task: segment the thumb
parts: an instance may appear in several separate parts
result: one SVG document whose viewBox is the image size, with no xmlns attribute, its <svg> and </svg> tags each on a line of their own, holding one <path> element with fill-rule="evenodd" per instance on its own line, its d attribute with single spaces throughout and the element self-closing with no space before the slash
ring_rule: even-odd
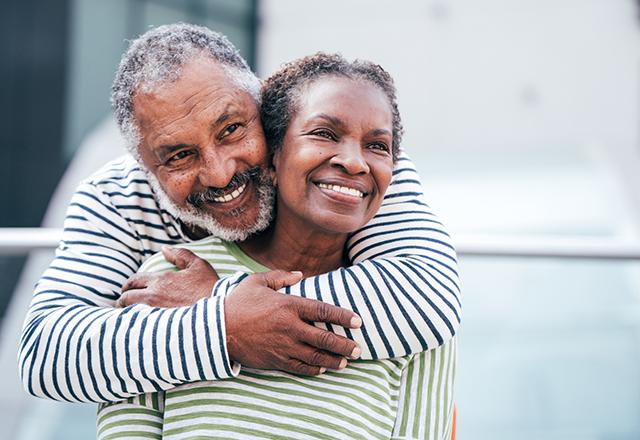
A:
<svg viewBox="0 0 640 440">
<path fill-rule="evenodd" d="M 180 270 L 185 269 L 191 265 L 195 261 L 200 258 L 192 252 L 186 249 L 182 248 L 172 248 L 165 245 L 162 249 L 162 253 L 166 260 L 175 266 Z"/>
<path fill-rule="evenodd" d="M 278 290 L 282 288 L 296 283 L 301 280 L 303 275 L 302 272 L 296 271 L 291 272 L 282 270 L 276 270 L 272 271 L 266 272 L 260 274 L 262 277 L 262 281 L 265 285 L 273 290 Z"/>
</svg>

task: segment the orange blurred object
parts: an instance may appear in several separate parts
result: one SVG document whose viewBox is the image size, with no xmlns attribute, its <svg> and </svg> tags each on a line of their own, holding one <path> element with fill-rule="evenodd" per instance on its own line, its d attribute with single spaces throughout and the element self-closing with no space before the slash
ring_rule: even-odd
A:
<svg viewBox="0 0 640 440">
<path fill-rule="evenodd" d="M 457 416 L 456 407 L 454 403 L 453 414 L 452 431 L 451 440 L 455 440 L 456 436 L 456 428 Z"/>
</svg>

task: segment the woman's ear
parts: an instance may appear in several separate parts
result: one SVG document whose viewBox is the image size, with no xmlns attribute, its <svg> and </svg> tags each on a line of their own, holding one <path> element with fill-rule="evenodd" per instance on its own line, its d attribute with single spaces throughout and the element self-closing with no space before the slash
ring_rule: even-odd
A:
<svg viewBox="0 0 640 440">
<path fill-rule="evenodd" d="M 277 187 L 277 168 L 278 168 L 281 155 L 280 154 L 280 149 L 278 149 L 273 153 L 272 157 L 271 166 L 269 169 L 270 174 L 272 178 L 273 185 Z"/>
<path fill-rule="evenodd" d="M 274 168 L 273 167 L 269 167 L 267 173 L 274 187 L 277 187 L 277 173 L 276 173 Z"/>
</svg>

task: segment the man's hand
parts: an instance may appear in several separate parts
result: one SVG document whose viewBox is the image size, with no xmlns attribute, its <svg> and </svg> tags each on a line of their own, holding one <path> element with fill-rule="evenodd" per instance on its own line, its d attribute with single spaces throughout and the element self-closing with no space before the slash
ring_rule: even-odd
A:
<svg viewBox="0 0 640 440">
<path fill-rule="evenodd" d="M 327 369 L 340 369 L 345 367 L 347 362 L 346 357 L 354 359 L 360 356 L 361 350 L 354 341 L 316 327 L 311 323 L 316 322 L 330 323 L 347 328 L 358 328 L 361 324 L 361 318 L 352 311 L 319 301 L 286 295 L 275 291 L 281 288 L 298 282 L 303 274 L 299 272 L 287 272 L 281 270 L 251 275 L 241 282 L 225 300 L 225 317 L 227 348 L 231 359 L 247 367 L 280 370 L 303 375 L 319 375 Z"/>
<path fill-rule="evenodd" d="M 216 272 L 207 261 L 200 258 L 187 249 L 163 247 L 162 252 L 167 261 L 175 265 L 180 270 L 176 272 L 150 273 L 140 273 L 132 275 L 122 288 L 122 294 L 117 303 L 116 307 L 125 307 L 132 304 L 145 304 L 157 307 L 177 307 L 194 305 L 198 300 L 210 296 L 214 285 L 219 278 Z"/>
</svg>

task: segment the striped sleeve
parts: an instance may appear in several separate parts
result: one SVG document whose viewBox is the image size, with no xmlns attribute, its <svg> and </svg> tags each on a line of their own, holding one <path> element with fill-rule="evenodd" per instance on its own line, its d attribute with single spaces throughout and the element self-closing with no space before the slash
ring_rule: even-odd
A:
<svg viewBox="0 0 640 440">
<path fill-rule="evenodd" d="M 404 370 L 401 380 L 397 414 L 392 436 L 393 440 L 413 440 L 432 439 L 446 440 L 450 439 L 453 425 L 453 391 L 456 361 L 456 341 L 454 337 L 442 346 L 432 350 L 420 353 L 415 355 Z"/>
<path fill-rule="evenodd" d="M 461 305 L 456 253 L 444 226 L 431 211 L 423 199 L 422 185 L 411 160 L 404 154 L 399 160 L 394 173 L 394 178 L 380 210 L 371 222 L 352 236 L 348 244 L 348 250 L 353 266 L 306 279 L 285 289 L 286 293 L 322 301 L 352 310 L 361 316 L 363 323 L 360 329 L 351 330 L 329 325 L 331 331 L 355 340 L 362 348 L 362 359 L 385 359 L 403 356 L 438 347 L 454 337 L 460 322 Z M 228 294 L 236 284 L 229 279 L 216 288 L 217 294 Z M 317 323 L 318 327 L 327 328 L 324 323 Z"/>
<path fill-rule="evenodd" d="M 163 309 L 137 305 L 122 309 L 112 308 L 126 279 L 136 271 L 144 257 L 157 251 L 162 244 L 171 242 L 171 238 L 161 234 L 144 236 L 134 226 L 131 219 L 119 214 L 123 207 L 114 208 L 110 198 L 94 185 L 86 183 L 81 185 L 72 200 L 65 221 L 63 237 L 55 258 L 36 286 L 23 328 L 19 351 L 19 371 L 25 388 L 31 395 L 63 401 L 99 402 L 114 401 L 142 393 L 166 389 L 185 382 L 226 378 L 238 374 L 227 356 L 223 301 L 219 298 L 208 298 L 186 308 Z M 145 207 L 135 207 L 139 211 Z"/>
<path fill-rule="evenodd" d="M 348 244 L 348 253 L 354 265 L 334 272 L 310 278 L 288 289 L 289 293 L 320 300 L 353 310 L 362 317 L 363 324 L 360 329 L 351 331 L 336 327 L 330 329 L 357 341 L 363 349 L 362 359 L 384 359 L 402 356 L 438 347 L 454 336 L 460 323 L 461 305 L 456 253 L 446 229 L 424 201 L 422 186 L 412 161 L 404 153 L 397 163 L 393 179 L 380 210 L 370 223 L 352 236 Z"/>
</svg>

